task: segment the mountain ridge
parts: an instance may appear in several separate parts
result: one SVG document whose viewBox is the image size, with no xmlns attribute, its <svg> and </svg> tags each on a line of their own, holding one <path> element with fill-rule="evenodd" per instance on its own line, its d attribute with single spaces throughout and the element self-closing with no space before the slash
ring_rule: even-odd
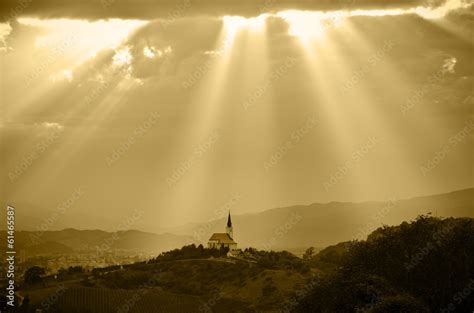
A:
<svg viewBox="0 0 474 313">
<path fill-rule="evenodd" d="M 309 247 L 309 246 L 324 247 L 340 242 L 357 239 L 364 239 L 371 232 L 383 225 L 395 225 L 407 220 L 413 220 L 419 215 L 430 213 L 445 217 L 474 217 L 474 187 L 440 194 L 428 195 L 403 199 L 395 199 L 384 201 L 316 203 L 274 208 L 256 213 L 232 214 L 235 238 L 241 248 L 250 246 L 262 249 L 287 249 Z M 113 242 L 113 248 L 152 252 L 159 252 L 169 250 L 193 243 L 206 245 L 208 238 L 215 232 L 224 232 L 227 216 L 222 217 L 203 222 L 195 222 L 152 232 L 135 229 L 112 231 L 96 229 L 80 229 L 68 227 L 62 230 L 54 230 L 42 232 L 25 230 L 17 231 L 18 242 L 28 242 L 28 236 L 32 234 L 40 235 L 42 241 L 55 242 L 75 250 L 82 246 L 92 246 L 97 245 L 117 232 L 119 239 Z"/>
</svg>

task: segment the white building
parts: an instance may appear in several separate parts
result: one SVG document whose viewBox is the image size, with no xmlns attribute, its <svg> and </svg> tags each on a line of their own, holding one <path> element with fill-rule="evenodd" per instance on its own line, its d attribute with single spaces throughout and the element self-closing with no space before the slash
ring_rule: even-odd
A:
<svg viewBox="0 0 474 313">
<path fill-rule="evenodd" d="M 208 242 L 208 248 L 214 248 L 219 249 L 222 247 L 228 247 L 230 251 L 231 250 L 236 250 L 237 248 L 237 243 L 234 241 L 233 236 L 233 230 L 230 212 L 229 212 L 227 224 L 226 231 L 225 233 L 214 233 L 210 238 Z"/>
</svg>

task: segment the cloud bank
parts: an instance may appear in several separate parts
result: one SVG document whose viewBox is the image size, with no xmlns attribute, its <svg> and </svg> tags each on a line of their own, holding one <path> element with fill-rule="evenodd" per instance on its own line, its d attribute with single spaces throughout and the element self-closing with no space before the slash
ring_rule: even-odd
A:
<svg viewBox="0 0 474 313">
<path fill-rule="evenodd" d="M 76 18 L 93 20 L 98 19 L 116 18 L 129 19 L 143 19 L 147 20 L 159 18 L 176 19 L 184 16 L 195 15 L 220 16 L 225 15 L 256 16 L 260 14 L 292 9 L 297 10 L 329 11 L 342 10 L 394 9 L 408 9 L 417 7 L 436 8 L 444 5 L 452 0 L 396 0 L 392 1 L 380 0 L 249 0 L 179 0 L 175 1 L 165 0 L 86 0 L 82 1 L 64 0 L 46 0 L 42 1 L 24 0 L 3 0 L 0 9 L 0 19 L 4 21 L 13 19 L 19 16 L 32 16 L 42 18 Z M 460 5 L 467 3 L 465 0 L 455 1 Z"/>
</svg>

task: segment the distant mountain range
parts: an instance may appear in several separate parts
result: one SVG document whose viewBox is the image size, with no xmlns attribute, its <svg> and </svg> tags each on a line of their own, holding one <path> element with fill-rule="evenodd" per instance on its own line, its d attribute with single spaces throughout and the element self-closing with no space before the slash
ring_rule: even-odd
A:
<svg viewBox="0 0 474 313">
<path fill-rule="evenodd" d="M 443 217 L 474 217 L 474 188 L 447 193 L 401 200 L 393 199 L 386 201 L 352 203 L 342 202 L 316 203 L 308 205 L 300 205 L 273 209 L 254 214 L 232 215 L 234 230 L 234 237 L 241 248 L 250 246 L 265 249 L 297 251 L 312 246 L 320 248 L 354 239 L 365 239 L 368 234 L 382 225 L 397 225 L 404 221 L 415 219 L 418 215 L 427 214 Z M 194 223 L 168 229 L 167 233 L 157 234 L 133 230 L 115 232 L 109 232 L 98 230 L 86 230 L 66 229 L 59 231 L 47 231 L 42 233 L 29 231 L 16 231 L 16 244 L 18 249 L 27 249 L 29 254 L 38 254 L 46 251 L 50 253 L 69 253 L 91 249 L 104 244 L 109 244 L 111 249 L 156 253 L 173 249 L 192 243 L 206 243 L 212 233 L 225 231 L 227 217 L 203 223 Z M 3 230 L 0 234 L 5 239 Z"/>
<path fill-rule="evenodd" d="M 32 231 L 17 231 L 15 235 L 15 243 L 17 251 L 26 250 L 29 255 L 37 255 L 45 253 L 52 254 L 68 254 L 72 253 L 98 251 L 97 249 L 117 251 L 118 250 L 135 252 L 158 253 L 176 248 L 188 244 L 192 242 L 192 238 L 188 236 L 169 234 L 155 234 L 134 230 L 114 232 L 107 232 L 99 230 L 87 230 L 66 229 L 59 231 L 34 232 Z M 5 239 L 5 231 L 0 231 L 0 236 Z M 4 242 L 0 242 L 0 247 L 3 249 Z"/>
<path fill-rule="evenodd" d="M 474 217 L 474 188 L 473 188 L 443 194 L 419 197 L 404 200 L 394 199 L 387 201 L 352 203 L 341 202 L 317 203 L 272 209 L 259 213 L 232 216 L 235 239 L 241 247 L 250 246 L 259 248 L 276 249 L 288 249 L 292 250 L 310 246 L 323 247 L 354 239 L 365 239 L 368 234 L 382 225 L 397 225 L 404 221 L 415 219 L 418 215 L 431 213 L 433 215 L 443 217 Z M 206 223 L 185 225 L 168 231 L 175 234 L 190 235 L 205 243 L 212 232 L 225 232 L 226 218 Z"/>
</svg>

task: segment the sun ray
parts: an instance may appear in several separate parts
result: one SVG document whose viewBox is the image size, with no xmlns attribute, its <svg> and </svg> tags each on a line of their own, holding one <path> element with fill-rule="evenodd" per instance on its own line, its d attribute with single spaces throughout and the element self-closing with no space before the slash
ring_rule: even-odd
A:
<svg viewBox="0 0 474 313">
<path fill-rule="evenodd" d="M 222 30 L 214 48 L 211 52 L 211 62 L 203 63 L 206 68 L 203 76 L 192 90 L 192 105 L 188 113 L 190 122 L 182 138 L 177 139 L 180 145 L 177 150 L 183 157 L 183 162 L 194 154 L 190 148 L 199 146 L 214 134 L 219 138 L 212 146 L 212 152 L 206 152 L 186 175 L 177 184 L 172 186 L 170 198 L 176 203 L 180 203 L 182 193 L 186 191 L 187 197 L 197 202 L 201 201 L 208 189 L 207 185 L 216 170 L 214 159 L 219 154 L 221 142 L 220 136 L 226 136 L 226 140 L 231 140 L 232 133 L 223 133 L 226 125 L 221 124 L 222 116 L 232 111 L 241 116 L 245 113 L 240 102 L 234 97 L 243 86 L 235 85 L 230 85 L 231 77 L 243 74 L 255 82 L 262 78 L 266 69 L 265 31 L 265 16 L 246 19 L 241 17 L 225 16 L 222 20 Z M 246 53 L 256 48 L 260 51 L 253 60 L 244 60 Z"/>
<path fill-rule="evenodd" d="M 19 18 L 18 22 L 23 25 L 41 28 L 45 34 L 36 38 L 36 48 L 39 52 L 43 52 L 37 60 L 27 72 L 16 73 L 18 81 L 15 92 L 21 93 L 23 97 L 16 97 L 14 106 L 9 106 L 8 113 L 9 118 L 16 118 L 31 108 L 37 99 L 46 97 L 54 87 L 55 78 L 64 73 L 69 73 L 69 81 L 74 82 L 76 69 L 87 60 L 89 60 L 101 51 L 115 48 L 134 31 L 146 23 L 145 21 L 131 20 L 113 20 L 92 22 L 80 20 L 57 19 L 45 20 L 33 18 Z"/>
</svg>

